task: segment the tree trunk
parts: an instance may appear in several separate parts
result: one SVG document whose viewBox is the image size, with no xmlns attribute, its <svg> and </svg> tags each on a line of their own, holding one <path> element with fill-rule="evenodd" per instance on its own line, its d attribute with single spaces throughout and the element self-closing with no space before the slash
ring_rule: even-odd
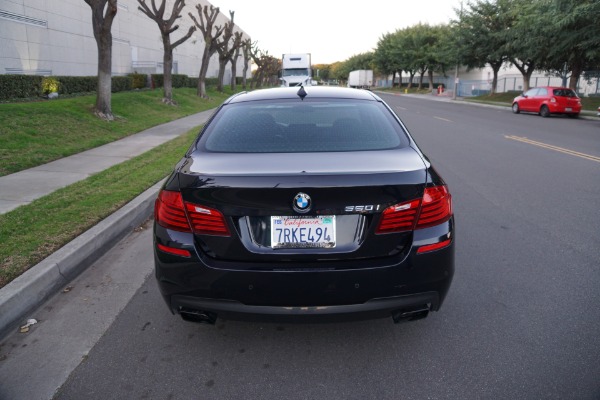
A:
<svg viewBox="0 0 600 400">
<path fill-rule="evenodd" d="M 523 85 L 524 87 L 524 92 L 529 90 L 530 88 L 530 79 L 533 72 L 533 71 L 534 70 L 530 69 L 528 70 L 522 74 L 524 83 Z"/>
<path fill-rule="evenodd" d="M 512 62 L 515 67 L 521 72 L 523 79 L 523 92 L 529 91 L 530 87 L 530 79 L 535 67 L 535 62 L 523 62 L 522 64 L 517 61 L 513 59 Z"/>
<path fill-rule="evenodd" d="M 579 80 L 580 76 L 580 74 L 577 74 L 576 76 L 575 72 L 573 72 L 569 80 L 569 89 L 570 87 L 573 91 L 577 92 L 577 84 Z"/>
<path fill-rule="evenodd" d="M 263 71 L 259 69 L 257 74 L 255 88 L 261 88 L 263 83 Z"/>
<path fill-rule="evenodd" d="M 409 71 L 409 78 L 408 87 L 406 88 L 411 89 L 412 87 L 413 81 L 415 74 L 415 72 L 413 71 Z"/>
<path fill-rule="evenodd" d="M 433 71 L 431 69 L 428 71 L 429 89 L 431 91 L 435 90 L 434 89 L 433 76 Z"/>
<path fill-rule="evenodd" d="M 172 92 L 172 75 L 173 53 L 170 42 L 170 38 L 168 36 L 163 38 L 163 45 L 164 49 L 163 60 L 163 103 L 171 105 L 176 105 L 176 103 L 173 99 Z"/>
<path fill-rule="evenodd" d="M 206 46 L 203 53 L 201 67 L 199 73 L 199 77 L 197 91 L 197 95 L 202 98 L 208 98 L 206 88 L 205 82 L 208 69 L 209 65 L 210 55 L 208 50 Z"/>
<path fill-rule="evenodd" d="M 93 31 L 97 46 L 98 58 L 98 79 L 96 103 L 94 112 L 98 117 L 108 120 L 114 120 L 111 107 L 112 59 L 112 38 L 111 29 L 112 23 L 117 12 L 117 0 L 84 0 L 90 6 L 92 13 L 92 23 Z"/>
<path fill-rule="evenodd" d="M 227 59 L 223 59 L 219 56 L 219 67 L 218 76 L 217 89 L 219 92 L 223 92 L 223 82 L 226 64 L 227 64 Z"/>
<path fill-rule="evenodd" d="M 232 61 L 231 73 L 232 73 L 230 85 L 231 90 L 234 92 L 236 91 L 237 85 L 237 81 L 236 77 L 237 73 L 236 62 L 235 62 L 237 58 L 234 58 Z"/>
<path fill-rule="evenodd" d="M 161 0 L 160 6 L 156 7 L 155 0 L 152 0 L 152 9 L 146 4 L 146 0 L 138 0 L 139 5 L 138 10 L 142 11 L 148 17 L 156 22 L 161 33 L 161 37 L 163 42 L 163 89 L 164 96 L 162 100 L 164 104 L 175 105 L 177 103 L 173 100 L 172 85 L 173 50 L 191 37 L 192 33 L 196 30 L 196 26 L 191 26 L 186 34 L 178 40 L 172 43 L 170 35 L 179 29 L 179 26 L 174 24 L 177 19 L 181 17 L 181 12 L 185 5 L 184 0 L 174 0 L 171 15 L 168 19 L 165 19 L 165 14 L 166 0 Z"/>
<path fill-rule="evenodd" d="M 223 32 L 223 27 L 217 27 L 213 33 L 213 26 L 219 14 L 219 8 L 215 8 L 210 4 L 210 16 L 208 11 L 209 7 L 207 6 L 202 7 L 199 3 L 196 7 L 199 16 L 200 22 L 194 17 L 192 13 L 187 13 L 194 22 L 195 26 L 202 32 L 205 46 L 203 51 L 201 67 L 200 66 L 197 94 L 199 97 L 208 98 L 206 91 L 205 81 L 209 65 L 210 59 L 217 50 L 216 40 Z M 203 17 L 203 14 L 206 19 L 206 23 Z"/>
<path fill-rule="evenodd" d="M 246 90 L 247 86 L 247 77 L 248 63 L 246 59 L 245 58 L 243 71 L 242 82 L 243 90 Z"/>
<path fill-rule="evenodd" d="M 242 81 L 243 89 L 246 90 L 247 84 L 247 73 L 249 66 L 249 62 L 251 58 L 251 43 L 248 38 L 244 43 L 242 48 L 243 50 L 244 64 Z"/>
<path fill-rule="evenodd" d="M 418 88 L 416 89 L 420 90 L 424 87 L 423 86 L 424 75 L 426 71 L 427 70 L 423 70 L 419 72 L 421 73 L 420 74 Z"/>
<path fill-rule="evenodd" d="M 98 55 L 98 79 L 97 94 L 95 110 L 95 114 L 102 119 L 113 120 L 114 118 L 111 107 L 112 81 L 112 36 L 109 31 L 109 34 L 101 35 L 97 41 Z"/>
<path fill-rule="evenodd" d="M 490 94 L 494 94 L 497 92 L 498 76 L 499 70 L 504 62 L 492 62 L 490 63 L 489 63 L 493 71 L 493 77 L 491 90 Z"/>
<path fill-rule="evenodd" d="M 580 63 L 571 65 L 571 75 L 569 81 L 569 88 L 576 92 L 577 92 L 577 84 L 579 80 L 582 73 L 583 68 L 582 70 Z"/>
<path fill-rule="evenodd" d="M 237 73 L 237 62 L 240 52 L 240 48 L 238 47 L 235 52 L 233 59 L 231 61 L 232 66 L 231 67 L 231 74 L 232 72 L 231 83 L 230 87 L 232 91 L 234 94 L 237 89 L 237 81 L 236 77 Z"/>
</svg>

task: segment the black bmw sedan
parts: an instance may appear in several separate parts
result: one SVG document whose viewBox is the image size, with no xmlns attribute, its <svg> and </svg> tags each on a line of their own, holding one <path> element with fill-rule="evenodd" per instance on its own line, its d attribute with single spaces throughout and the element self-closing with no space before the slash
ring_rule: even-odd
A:
<svg viewBox="0 0 600 400">
<path fill-rule="evenodd" d="M 418 147 L 403 124 L 386 103 L 372 92 L 346 88 L 298 87 L 261 90 L 234 95 L 220 106 L 162 187 L 155 204 L 154 245 L 156 276 L 162 294 L 170 310 L 189 321 L 212 323 L 219 317 L 227 319 L 333 320 L 390 317 L 396 322 L 420 319 L 439 309 L 449 289 L 454 271 L 454 223 L 451 196 L 447 186 Z"/>
</svg>

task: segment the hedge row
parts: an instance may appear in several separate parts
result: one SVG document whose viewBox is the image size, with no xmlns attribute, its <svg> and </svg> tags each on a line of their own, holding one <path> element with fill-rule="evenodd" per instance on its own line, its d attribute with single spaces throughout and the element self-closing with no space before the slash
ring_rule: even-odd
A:
<svg viewBox="0 0 600 400">
<path fill-rule="evenodd" d="M 47 77 L 31 75 L 0 75 L 0 101 L 21 98 L 32 98 L 46 95 L 52 92 L 57 92 L 61 95 L 94 92 L 97 88 L 97 76 L 53 76 Z M 126 76 L 112 76 L 112 92 L 117 92 L 144 88 L 150 86 L 154 88 L 162 87 L 164 79 L 163 74 L 152 74 L 148 83 L 148 75 L 134 73 Z M 180 74 L 172 74 L 173 88 L 189 87 L 195 89 L 198 85 L 198 77 L 193 78 Z M 217 87 L 218 78 L 206 78 L 206 86 Z M 237 78 L 238 84 L 241 84 L 241 78 Z"/>
<path fill-rule="evenodd" d="M 172 87 L 175 88 L 187 87 L 192 88 L 196 88 L 198 85 L 198 77 L 188 77 L 187 75 L 177 74 L 172 74 Z M 151 74 L 151 87 L 155 88 L 163 86 L 164 78 L 163 74 Z M 218 83 L 218 78 L 206 78 L 205 83 L 206 87 L 213 86 L 211 87 L 216 87 Z M 238 84 L 241 84 L 241 79 L 239 76 L 237 79 Z"/>
</svg>

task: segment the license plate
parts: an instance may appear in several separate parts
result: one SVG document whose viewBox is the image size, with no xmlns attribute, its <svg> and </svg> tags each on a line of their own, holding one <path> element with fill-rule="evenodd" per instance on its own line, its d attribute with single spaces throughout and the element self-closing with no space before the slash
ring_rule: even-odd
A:
<svg viewBox="0 0 600 400">
<path fill-rule="evenodd" d="M 565 111 L 567 112 L 571 112 L 572 110 L 572 108 L 570 107 L 566 107 Z"/>
<path fill-rule="evenodd" d="M 271 216 L 271 248 L 334 248 L 336 244 L 336 229 L 335 216 L 321 216 L 311 217 L 289 216 Z"/>
</svg>

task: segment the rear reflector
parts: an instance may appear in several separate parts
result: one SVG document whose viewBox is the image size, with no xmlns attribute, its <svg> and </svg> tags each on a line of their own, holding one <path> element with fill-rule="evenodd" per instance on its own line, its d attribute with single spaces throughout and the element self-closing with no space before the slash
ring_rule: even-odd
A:
<svg viewBox="0 0 600 400">
<path fill-rule="evenodd" d="M 451 243 L 451 239 L 448 239 L 441 242 L 436 243 L 428 245 L 421 246 L 417 251 L 417 254 L 420 254 L 437 250 L 441 249 L 450 245 Z"/>
<path fill-rule="evenodd" d="M 158 224 L 168 229 L 199 234 L 222 236 L 230 236 L 230 232 L 222 213 L 217 210 L 204 206 L 186 202 L 183 201 L 181 193 L 173 191 L 161 190 L 155 203 L 155 219 Z"/>
<path fill-rule="evenodd" d="M 446 185 L 425 188 L 423 198 L 397 204 L 387 208 L 383 211 L 379 225 L 376 230 L 376 234 L 381 234 L 414 230 L 428 227 L 440 224 L 449 220 L 452 215 L 452 209 L 451 196 Z"/>
<path fill-rule="evenodd" d="M 157 248 L 162 251 L 166 253 L 167 253 L 184 257 L 190 258 L 191 254 L 188 250 L 170 247 L 169 246 L 165 246 L 161 244 L 157 244 Z"/>
</svg>

